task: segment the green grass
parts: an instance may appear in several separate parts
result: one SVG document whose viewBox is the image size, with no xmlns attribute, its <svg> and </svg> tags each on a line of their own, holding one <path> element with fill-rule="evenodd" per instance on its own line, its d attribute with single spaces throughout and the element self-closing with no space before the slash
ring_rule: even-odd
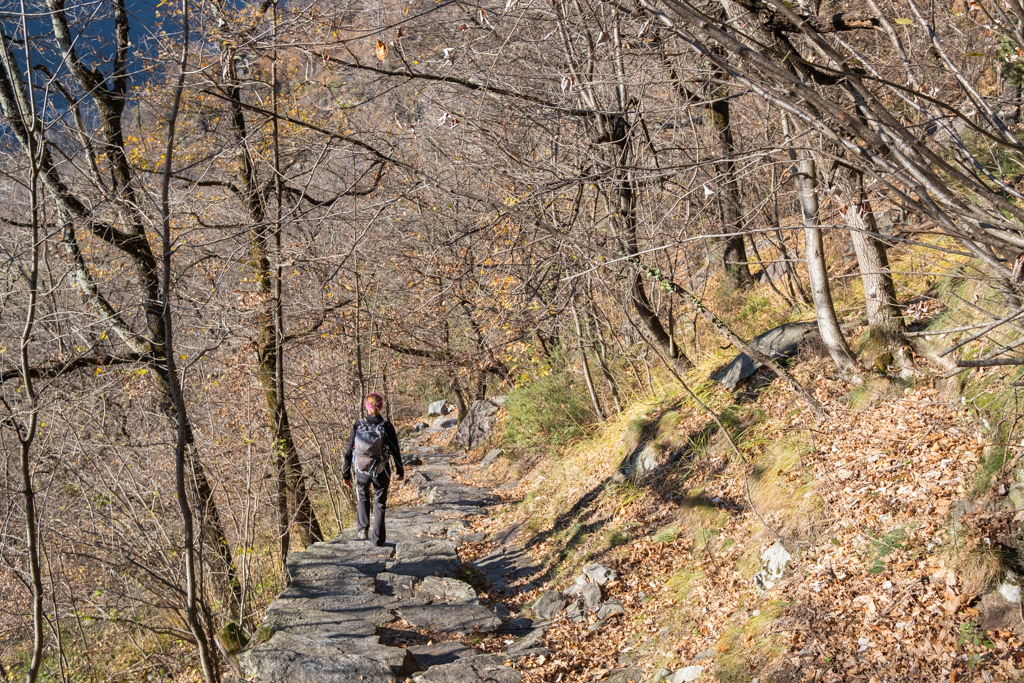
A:
<svg viewBox="0 0 1024 683">
<path fill-rule="evenodd" d="M 698 568 L 692 568 L 686 567 L 673 574 L 666 582 L 666 588 L 673 594 L 675 602 L 684 602 L 688 597 L 691 590 L 697 583 L 705 578 L 705 573 Z"/>
<path fill-rule="evenodd" d="M 653 542 L 658 543 L 668 543 L 677 540 L 681 532 L 680 528 L 677 526 L 670 526 L 660 530 L 653 538 Z"/>
</svg>

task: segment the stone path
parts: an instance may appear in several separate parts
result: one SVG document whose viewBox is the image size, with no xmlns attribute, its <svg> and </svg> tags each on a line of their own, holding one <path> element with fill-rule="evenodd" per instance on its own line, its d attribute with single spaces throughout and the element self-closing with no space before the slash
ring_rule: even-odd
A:
<svg viewBox="0 0 1024 683">
<path fill-rule="evenodd" d="M 504 661 L 537 650 L 542 631 L 525 618 L 508 620 L 507 609 L 482 607 L 472 586 L 457 578 L 463 570 L 456 551 L 461 541 L 476 540 L 468 531 L 467 521 L 498 501 L 489 490 L 457 483 L 450 475 L 450 455 L 434 453 L 414 453 L 424 464 L 407 468 L 411 473 L 405 484 L 416 488 L 424 504 L 387 510 L 388 546 L 379 548 L 366 541 L 354 541 L 354 530 L 347 530 L 335 540 L 314 545 L 287 558 L 292 583 L 268 609 L 264 625 L 270 637 L 240 654 L 239 661 L 248 679 L 262 683 L 351 682 L 384 683 L 412 678 L 420 683 L 468 682 L 519 683 L 522 676 Z M 380 633 L 399 616 L 417 628 L 443 634 L 489 633 L 500 629 L 522 637 L 504 654 L 483 654 L 457 641 L 397 648 L 382 642 Z M 479 561 L 479 572 L 498 587 L 526 572 L 522 550 L 498 551 Z"/>
</svg>

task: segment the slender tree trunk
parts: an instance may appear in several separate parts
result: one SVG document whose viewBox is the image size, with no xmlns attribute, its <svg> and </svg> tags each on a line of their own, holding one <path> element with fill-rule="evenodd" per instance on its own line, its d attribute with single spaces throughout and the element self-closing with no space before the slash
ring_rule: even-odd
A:
<svg viewBox="0 0 1024 683">
<path fill-rule="evenodd" d="M 796 181 L 805 230 L 805 257 L 809 273 L 810 285 L 820 335 L 839 371 L 849 379 L 856 377 L 859 370 L 854 356 L 842 332 L 833 304 L 825 261 L 823 241 L 818 212 L 817 180 L 815 162 L 810 156 L 805 154 L 797 160 Z"/>
<path fill-rule="evenodd" d="M 862 173 L 852 171 L 849 190 L 850 201 L 845 216 L 856 255 L 864 288 L 865 300 L 869 329 L 868 358 L 877 359 L 888 354 L 893 354 L 907 344 L 905 323 L 899 308 L 892 276 L 885 247 L 880 238 L 873 212 L 865 191 Z"/>
<path fill-rule="evenodd" d="M 275 186 L 277 198 L 277 217 L 273 231 L 268 227 L 267 202 L 258 180 L 255 162 L 249 150 L 249 130 L 242 101 L 242 90 L 235 72 L 235 48 L 222 42 L 225 71 L 224 85 L 227 95 L 231 124 L 238 150 L 238 172 L 241 183 L 241 195 L 250 223 L 250 260 L 262 299 L 261 308 L 257 317 L 257 373 L 263 392 L 273 438 L 273 452 L 279 470 L 279 481 L 284 481 L 291 510 L 285 516 L 288 521 L 289 531 L 280 530 L 283 555 L 287 555 L 290 538 L 290 528 L 293 524 L 303 547 L 324 538 L 306 489 L 302 465 L 289 423 L 287 406 L 283 390 L 283 346 L 280 253 L 275 267 L 271 267 L 269 251 L 280 241 L 281 191 L 279 165 L 279 133 L 277 115 L 272 117 Z M 277 108 L 276 60 L 272 66 L 272 107 Z"/>
<path fill-rule="evenodd" d="M 750 271 L 744 243 L 742 203 L 739 184 L 736 173 L 735 152 L 730 105 L 725 88 L 718 88 L 715 96 L 708 108 L 717 144 L 717 152 L 719 159 L 716 163 L 717 174 L 721 182 L 719 197 L 723 228 L 732 234 L 724 240 L 723 265 L 726 282 L 732 289 L 739 289 L 753 285 L 754 281 Z M 725 78 L 725 74 L 718 72 L 715 79 Z"/>
<path fill-rule="evenodd" d="M 34 114 L 30 118 L 28 152 L 30 167 L 31 262 L 28 278 L 28 297 L 26 317 L 20 340 L 20 356 L 21 386 L 28 415 L 18 427 L 19 457 L 25 507 L 25 544 L 28 555 L 28 574 L 31 599 L 32 649 L 26 680 L 31 683 L 37 679 L 42 662 L 44 642 L 43 584 L 40 558 L 41 554 L 35 491 L 31 463 L 31 450 L 38 429 L 39 411 L 29 355 L 37 314 L 39 269 L 41 244 L 40 236 L 38 196 L 39 170 L 37 156 L 38 133 Z M 28 35 L 24 12 L 22 18 L 23 35 Z"/>
<path fill-rule="evenodd" d="M 451 385 L 454 393 L 454 398 L 456 405 L 458 414 L 457 419 L 458 423 L 461 423 L 468 413 L 468 403 L 465 391 L 462 386 L 461 382 L 456 378 L 454 378 Z"/>
<path fill-rule="evenodd" d="M 601 420 L 606 419 L 606 415 L 601 406 L 594 384 L 587 355 L 586 347 L 583 342 L 584 339 L 577 309 L 573 305 L 572 310 L 577 338 L 577 346 L 581 364 L 581 368 L 596 417 Z"/>
<path fill-rule="evenodd" d="M 621 415 L 622 409 L 620 399 L 618 384 L 610 368 L 607 357 L 607 351 L 599 329 L 594 335 L 594 339 L 596 354 L 602 374 L 608 387 L 616 413 Z"/>
<path fill-rule="evenodd" d="M 626 124 L 623 119 L 622 125 L 611 129 L 622 138 L 616 140 L 617 156 L 615 163 L 615 194 L 614 211 L 628 254 L 635 256 L 639 253 L 637 228 L 636 205 L 637 198 L 630 168 L 632 161 L 628 136 L 624 129 Z M 633 307 L 650 337 L 651 343 L 656 344 L 671 361 L 677 370 L 684 371 L 693 367 L 692 363 L 665 328 L 653 307 L 646 291 L 643 278 L 640 273 L 634 272 L 630 279 L 630 296 Z"/>
<path fill-rule="evenodd" d="M 190 424 L 175 365 L 170 273 L 172 252 L 169 191 L 172 168 L 176 122 L 185 77 L 188 45 L 188 23 L 187 0 L 182 0 L 184 36 L 178 78 L 174 93 L 172 108 L 168 118 L 167 144 L 161 187 L 161 235 L 163 272 L 162 276 L 164 347 L 166 353 L 169 388 L 176 414 L 177 430 L 175 449 L 175 480 L 176 492 L 183 523 L 183 552 L 185 568 L 186 596 L 185 610 L 187 622 L 196 644 L 204 680 L 208 683 L 218 681 L 219 677 L 199 613 L 194 534 L 192 513 L 186 490 L 186 463 L 191 456 L 187 435 Z"/>
</svg>

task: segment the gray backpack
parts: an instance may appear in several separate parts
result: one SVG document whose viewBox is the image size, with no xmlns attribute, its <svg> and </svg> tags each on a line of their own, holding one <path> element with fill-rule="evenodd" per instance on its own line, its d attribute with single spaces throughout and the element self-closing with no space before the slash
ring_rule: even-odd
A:
<svg viewBox="0 0 1024 683">
<path fill-rule="evenodd" d="M 353 462 L 354 468 L 358 473 L 374 477 L 384 471 L 386 463 L 384 451 L 385 437 L 384 421 L 374 425 L 364 418 L 358 421 L 355 428 L 355 437 L 353 451 Z"/>
</svg>

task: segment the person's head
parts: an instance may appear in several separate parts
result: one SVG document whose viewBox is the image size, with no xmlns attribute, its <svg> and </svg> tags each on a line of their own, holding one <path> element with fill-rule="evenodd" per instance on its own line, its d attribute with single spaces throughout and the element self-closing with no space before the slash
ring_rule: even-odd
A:
<svg viewBox="0 0 1024 683">
<path fill-rule="evenodd" d="M 378 393 L 374 392 L 366 395 L 364 404 L 366 409 L 369 414 L 376 416 L 380 415 L 384 402 L 383 396 Z"/>
</svg>

